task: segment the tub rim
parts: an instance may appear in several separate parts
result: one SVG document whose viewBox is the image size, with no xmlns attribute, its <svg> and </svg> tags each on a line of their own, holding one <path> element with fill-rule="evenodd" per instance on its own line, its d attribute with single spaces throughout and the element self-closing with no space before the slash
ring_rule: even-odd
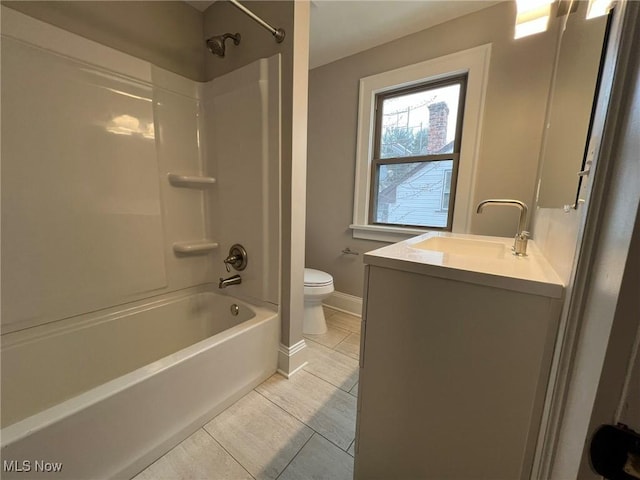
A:
<svg viewBox="0 0 640 480">
<path fill-rule="evenodd" d="M 232 299 L 253 311 L 257 308 L 278 309 L 277 305 L 257 301 L 253 299 L 248 300 L 218 291 L 217 286 L 211 282 L 196 286 L 151 296 L 145 298 L 59 319 L 51 322 L 1 334 L 0 343 L 2 350 L 9 349 L 43 338 L 61 335 L 71 331 L 79 330 L 134 314 L 160 307 L 203 293 L 211 293 L 223 297 Z"/>
</svg>

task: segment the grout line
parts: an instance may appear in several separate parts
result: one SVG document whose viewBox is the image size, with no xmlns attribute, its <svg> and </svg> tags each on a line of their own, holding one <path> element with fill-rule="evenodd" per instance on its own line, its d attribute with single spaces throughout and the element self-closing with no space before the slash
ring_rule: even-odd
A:
<svg viewBox="0 0 640 480">
<path fill-rule="evenodd" d="M 270 402 L 301 423 L 306 426 L 316 434 L 320 436 L 338 448 L 342 451 L 346 452 L 346 450 L 338 445 L 333 441 L 326 437 L 321 433 L 317 431 L 311 426 L 306 423 L 301 419 L 292 414 L 276 403 L 272 400 L 258 392 L 255 392 L 263 396 L 266 400 Z M 305 444 L 306 445 L 313 435 L 309 439 Z M 355 437 L 354 439 L 349 445 L 355 441 Z"/>
<path fill-rule="evenodd" d="M 303 368 L 303 369 L 307 374 L 311 375 L 325 383 L 345 393 L 349 393 L 349 392 L 321 377 L 311 372 L 310 372 Z M 283 410 L 286 411 L 285 409 L 264 395 L 259 392 L 255 389 L 254 388 L 255 391 L 263 396 Z M 356 380 L 357 384 L 359 380 Z M 291 413 L 287 412 L 288 413 L 293 416 Z M 352 385 L 352 387 L 350 389 L 354 387 Z M 294 418 L 298 418 L 296 417 L 294 416 Z"/>
<path fill-rule="evenodd" d="M 337 346 L 332 349 L 340 353 L 356 360 L 359 360 L 359 356 L 358 354 L 358 358 L 356 358 L 350 354 L 345 353 L 339 350 L 337 350 L 337 348 L 348 340 L 349 336 L 354 335 L 356 335 L 357 334 L 353 332 L 349 332 L 351 333 L 344 339 L 336 345 Z"/>
<path fill-rule="evenodd" d="M 337 354 L 351 360 L 355 360 L 358 364 L 358 360 L 353 358 L 349 355 L 335 349 L 337 348 L 332 348 L 322 344 L 317 344 L 324 348 Z M 342 360 L 340 359 L 338 358 L 338 360 Z M 316 343 L 318 342 L 313 342 Z M 349 365 L 344 365 L 347 366 Z"/>
<path fill-rule="evenodd" d="M 334 349 L 329 349 L 339 356 L 336 359 L 334 356 L 334 360 L 335 360 L 343 366 L 348 368 L 349 366 L 347 361 L 343 363 L 343 359 L 339 357 L 344 357 L 344 359 L 346 359 L 350 362 L 356 361 L 356 365 L 359 365 L 359 360 L 352 357 L 344 353 Z"/>
<path fill-rule="evenodd" d="M 350 390 L 359 382 L 359 368 L 358 371 L 358 377 L 353 385 L 347 390 L 340 385 L 336 385 L 330 381 L 308 370 L 306 365 L 303 369 L 306 372 L 336 388 L 351 395 Z M 354 360 L 359 366 L 359 359 L 356 359 L 348 355 L 338 351 L 332 348 L 322 345 L 326 349 L 336 353 L 341 356 L 347 359 Z M 347 367 L 349 366 L 344 363 L 342 363 L 342 359 L 338 357 L 336 360 L 344 366 Z M 357 396 L 353 395 L 352 396 L 357 398 Z"/>
<path fill-rule="evenodd" d="M 349 392 L 348 393 L 357 399 L 358 397 L 359 396 L 355 393 L 352 393 L 352 390 L 358 385 L 359 381 L 349 390 Z"/>
<path fill-rule="evenodd" d="M 305 336 L 305 340 L 307 340 L 317 345 L 319 345 L 329 349 L 333 350 L 336 348 L 334 347 L 330 347 L 318 341 L 311 338 L 309 338 Z"/>
<path fill-rule="evenodd" d="M 354 330 L 350 328 L 342 326 L 331 325 L 331 327 L 329 328 L 339 329 L 349 334 L 357 334 L 357 335 L 361 334 L 361 330 Z"/>
<path fill-rule="evenodd" d="M 330 329 L 337 330 L 341 332 L 346 334 L 346 337 L 355 332 L 352 331 L 343 327 L 332 325 L 327 324 L 327 328 L 328 328 L 327 332 L 324 334 L 318 334 L 315 336 L 327 335 Z M 321 343 L 316 340 L 315 341 L 312 337 L 308 337 L 308 335 L 314 335 L 312 334 L 303 334 L 304 338 L 315 342 L 316 343 Z"/>
<path fill-rule="evenodd" d="M 200 429 L 204 430 L 204 427 L 200 427 L 200 428 L 181 441 L 165 453 L 156 459 L 145 467 L 135 475 L 131 477 L 132 479 L 139 475 L 163 459 L 175 450 L 187 440 L 197 433 Z"/>
<path fill-rule="evenodd" d="M 259 394 L 265 398 L 265 399 L 273 404 L 284 412 L 290 416 L 294 418 L 304 425 L 311 429 L 314 433 L 319 435 L 341 450 L 346 452 L 346 450 L 338 445 L 334 442 L 326 437 L 321 433 L 315 430 L 314 428 L 298 417 L 289 412 L 281 406 L 272 400 L 261 393 L 256 391 Z"/>
<path fill-rule="evenodd" d="M 323 438 L 343 452 L 350 456 L 351 456 L 347 451 L 348 449 L 355 440 L 355 437 L 350 443 L 346 450 L 342 447 L 341 447 L 331 440 L 323 435 L 319 432 L 315 432 L 315 433 Z"/>
<path fill-rule="evenodd" d="M 300 418 L 287 410 L 273 400 L 257 390 L 257 386 L 253 391 L 275 406 L 287 415 L 293 418 L 311 430 L 312 434 L 305 442 L 278 475 L 276 480 L 284 473 L 289 466 L 311 439 L 316 434 L 322 437 L 341 451 L 350 456 L 348 450 L 355 440 L 355 438 L 350 442 L 346 449 L 338 445 L 333 441 L 326 437 Z M 238 459 L 233 456 L 215 437 L 214 435 L 203 426 L 202 429 L 232 458 L 253 478 L 255 478 Z M 357 397 L 353 395 L 349 391 L 337 386 L 325 379 L 305 370 L 307 373 L 336 389 L 336 391 L 341 391 L 357 399 Z M 351 357 L 325 345 L 318 344 L 329 350 L 333 351 L 346 358 L 354 359 Z M 358 382 L 357 380 L 349 390 L 351 390 Z M 346 330 L 335 327 L 343 331 Z M 354 333 L 346 331 L 348 333 Z"/>
<path fill-rule="evenodd" d="M 309 371 L 305 369 L 306 372 L 315 377 L 325 382 L 343 392 L 349 394 L 349 392 L 355 385 L 355 384 L 350 387 L 349 390 L 346 390 L 340 386 L 336 385 L 312 372 Z M 355 383 L 359 383 L 357 379 Z"/>
<path fill-rule="evenodd" d="M 315 434 L 319 435 L 340 450 L 351 456 L 348 451 L 355 439 L 350 442 L 349 446 L 345 449 L 341 447 L 318 431 L 271 399 L 255 389 L 252 390 L 291 417 L 295 419 L 308 428 L 313 432 L 312 434 L 278 475 L 277 480 L 298 455 Z M 341 327 L 332 325 L 331 327 L 347 334 L 347 336 L 334 347 L 329 347 L 312 339 L 307 339 L 327 349 L 336 353 L 345 358 L 358 361 L 358 360 L 337 350 L 336 347 L 345 341 L 351 334 L 358 333 Z M 240 461 L 217 440 L 214 435 L 205 428 L 209 421 L 199 428 L 209 436 L 235 461 L 242 467 L 251 478 L 256 479 Z M 355 398 L 358 397 L 350 392 L 358 382 L 358 380 L 347 390 L 305 369 L 306 373 L 311 375 L 325 383 Z M 137 473 L 137 476 L 165 457 L 188 439 L 184 439 L 163 455 Z M 225 411 L 232 406 L 231 404 Z M 198 432 L 196 431 L 192 435 Z"/>
<path fill-rule="evenodd" d="M 339 352 L 339 350 L 337 350 L 338 347 L 347 340 L 347 339 L 351 334 L 350 332 L 349 335 L 344 339 L 337 344 L 334 348 L 334 350 Z M 340 353 L 342 353 L 341 351 Z"/>
<path fill-rule="evenodd" d="M 346 451 L 346 453 L 353 457 L 354 459 L 354 455 L 352 456 L 349 452 L 348 450 L 352 449 L 351 448 L 351 446 L 353 446 L 355 442 L 355 437 L 354 439 L 350 444 Z M 355 452 L 355 449 L 354 450 Z"/>
<path fill-rule="evenodd" d="M 291 413 L 277 403 L 260 392 L 256 390 L 253 390 L 281 410 L 285 413 L 301 423 L 310 429 L 314 432 L 316 432 L 315 429 L 306 423 L 301 419 Z"/>
<path fill-rule="evenodd" d="M 213 434 L 211 433 L 203 426 L 202 428 L 220 447 L 244 469 L 251 478 L 256 479 L 239 460 L 230 452 L 224 447 L 221 442 L 217 440 Z"/>
<path fill-rule="evenodd" d="M 313 437 L 317 432 L 316 433 L 314 429 L 314 434 L 312 434 L 297 452 L 278 475 L 275 480 L 277 480 L 281 476 L 300 453 L 302 450 Z"/>
</svg>

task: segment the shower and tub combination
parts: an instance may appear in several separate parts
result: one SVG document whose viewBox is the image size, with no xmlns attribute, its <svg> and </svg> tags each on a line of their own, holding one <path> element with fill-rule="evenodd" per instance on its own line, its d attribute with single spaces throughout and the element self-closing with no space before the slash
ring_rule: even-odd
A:
<svg viewBox="0 0 640 480">
<path fill-rule="evenodd" d="M 206 83 L 195 82 L 2 6 L 2 116 L 10 120 L 2 123 L 2 447 L 3 479 L 23 476 L 27 465 L 31 476 L 70 478 L 131 477 L 276 371 L 280 336 L 279 302 L 279 146 L 280 56 L 260 60 Z M 37 472 L 35 464 L 61 464 L 61 472 Z M 224 278 L 227 265 L 242 279 Z M 243 187 L 238 188 L 238 167 L 243 169 Z"/>
</svg>

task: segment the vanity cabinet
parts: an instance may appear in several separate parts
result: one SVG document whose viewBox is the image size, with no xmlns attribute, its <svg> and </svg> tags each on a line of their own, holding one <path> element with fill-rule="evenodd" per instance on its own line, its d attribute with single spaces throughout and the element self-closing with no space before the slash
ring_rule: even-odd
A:
<svg viewBox="0 0 640 480">
<path fill-rule="evenodd" d="M 365 255 L 365 286 L 355 459 L 355 479 L 528 479 L 535 448 L 561 305 L 562 285 L 554 274 L 543 266 L 550 279 L 525 278 L 517 272 L 506 275 L 486 272 L 488 266 L 467 270 L 447 265 L 446 253 L 432 255 L 392 246 Z M 538 260 L 504 257 L 504 261 L 530 263 Z"/>
</svg>

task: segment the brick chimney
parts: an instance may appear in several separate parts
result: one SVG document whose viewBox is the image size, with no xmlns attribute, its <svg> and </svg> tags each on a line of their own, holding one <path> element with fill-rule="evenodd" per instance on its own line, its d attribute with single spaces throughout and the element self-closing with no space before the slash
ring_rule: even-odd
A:
<svg viewBox="0 0 640 480">
<path fill-rule="evenodd" d="M 429 113 L 428 150 L 426 154 L 432 154 L 442 149 L 447 143 L 447 132 L 449 109 L 445 102 L 439 102 L 428 105 Z"/>
</svg>

